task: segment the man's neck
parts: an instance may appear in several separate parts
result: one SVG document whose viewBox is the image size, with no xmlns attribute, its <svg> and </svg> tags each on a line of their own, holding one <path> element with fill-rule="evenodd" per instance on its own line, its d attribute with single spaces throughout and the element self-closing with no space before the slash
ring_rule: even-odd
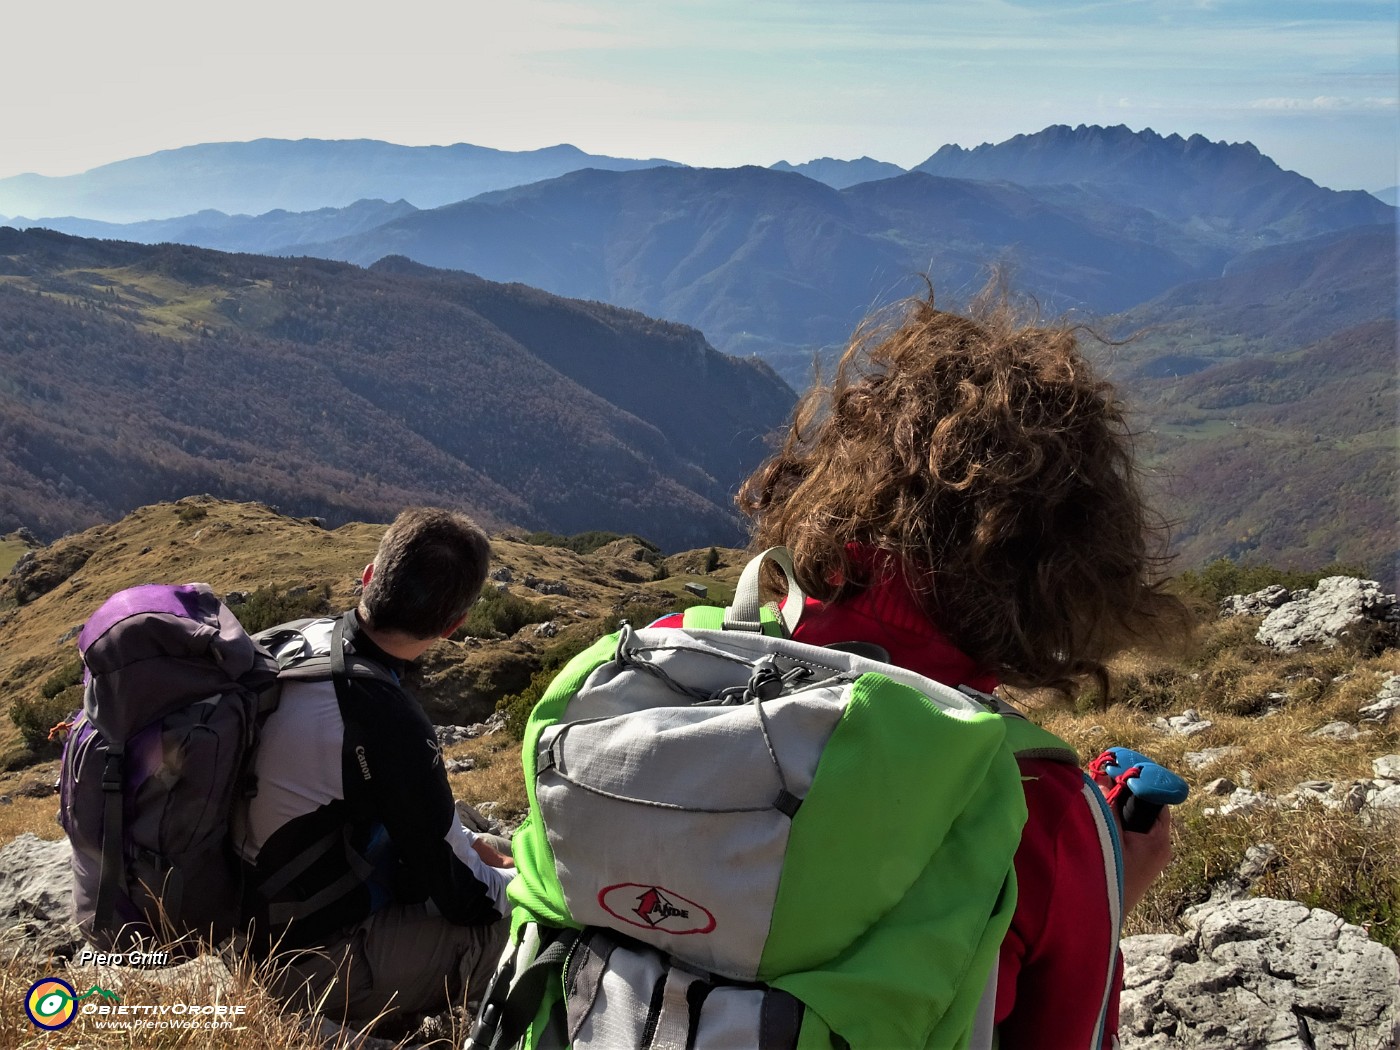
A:
<svg viewBox="0 0 1400 1050">
<path fill-rule="evenodd" d="M 425 639 L 419 639 L 400 631 L 376 629 L 362 604 L 356 612 L 361 631 L 384 653 L 407 662 L 413 661 L 430 647 L 437 640 L 436 636 Z"/>
</svg>

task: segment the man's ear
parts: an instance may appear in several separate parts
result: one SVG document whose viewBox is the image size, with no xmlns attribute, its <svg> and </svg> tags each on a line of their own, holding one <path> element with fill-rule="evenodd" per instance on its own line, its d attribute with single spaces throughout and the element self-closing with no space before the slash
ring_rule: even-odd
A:
<svg viewBox="0 0 1400 1050">
<path fill-rule="evenodd" d="M 362 587 L 367 587 L 372 579 L 374 570 L 374 564 L 372 561 L 365 566 L 361 578 Z"/>
<path fill-rule="evenodd" d="M 447 640 L 465 621 L 468 614 L 464 613 L 460 618 L 449 627 L 441 633 L 440 637 Z"/>
</svg>

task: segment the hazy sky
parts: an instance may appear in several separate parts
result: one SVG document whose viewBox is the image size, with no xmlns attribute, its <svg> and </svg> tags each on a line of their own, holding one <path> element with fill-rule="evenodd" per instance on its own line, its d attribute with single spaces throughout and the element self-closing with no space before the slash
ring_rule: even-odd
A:
<svg viewBox="0 0 1400 1050">
<path fill-rule="evenodd" d="M 101 4 L 52 0 L 8 5 L 0 18 L 5 43 L 0 83 L 0 177 L 28 171 L 57 176 L 183 144 L 264 137 L 373 138 L 408 144 L 468 143 L 520 150 L 568 141 L 590 152 L 720 166 L 867 155 L 912 167 L 948 141 L 970 146 L 1061 123 L 1118 124 L 1255 144 L 1282 165 L 1334 188 L 1380 189 L 1397 183 L 1397 0 L 926 0 L 605 0 L 601 2 L 397 0 L 394 4 L 346 0 L 252 0 L 220 5 L 154 0 Z"/>
</svg>

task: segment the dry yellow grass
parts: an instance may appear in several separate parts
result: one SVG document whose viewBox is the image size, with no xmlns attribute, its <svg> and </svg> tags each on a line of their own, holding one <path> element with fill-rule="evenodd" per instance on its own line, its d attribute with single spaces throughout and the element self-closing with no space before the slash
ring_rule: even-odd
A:
<svg viewBox="0 0 1400 1050">
<path fill-rule="evenodd" d="M 448 759 L 471 758 L 476 764 L 472 770 L 448 776 L 455 798 L 465 801 L 479 809 L 487 804 L 490 816 L 512 827 L 523 819 L 529 807 L 522 772 L 520 743 L 499 732 L 491 736 L 477 738 L 449 748 L 445 753 Z"/>
<path fill-rule="evenodd" d="M 1072 705 L 1045 695 L 1021 698 L 1038 719 L 1073 745 L 1086 761 L 1109 745 L 1133 746 L 1181 773 L 1193 787 L 1192 797 L 1174 813 L 1176 861 L 1128 920 L 1128 933 L 1174 930 L 1182 911 L 1235 871 L 1249 846 L 1267 841 L 1278 850 L 1278 860 L 1253 891 L 1324 907 L 1365 926 L 1384 943 L 1400 945 L 1400 851 L 1393 827 L 1368 827 L 1354 814 L 1315 805 L 1222 818 L 1203 813 L 1220 801 L 1204 795 L 1205 784 L 1221 775 L 1277 796 L 1305 781 L 1370 779 L 1373 758 L 1400 751 L 1400 726 L 1377 728 L 1356 741 L 1323 740 L 1309 734 L 1332 720 L 1352 723 L 1388 675 L 1400 674 L 1400 650 L 1375 654 L 1346 648 L 1281 655 L 1252 641 L 1257 621 L 1237 618 L 1206 624 L 1191 652 L 1166 656 L 1127 652 L 1111 668 L 1122 699 L 1104 710 L 1087 701 Z M 330 583 L 333 606 L 349 605 L 352 585 L 384 527 L 354 524 L 331 532 L 260 506 L 207 502 L 207 518 L 188 526 L 179 522 L 180 505 L 162 504 L 76 538 L 95 548 L 88 565 L 51 592 L 0 620 L 0 704 L 33 689 L 73 651 L 58 639 L 112 590 L 147 580 L 205 579 L 220 590 Z M 497 537 L 494 561 L 512 570 L 515 590 L 549 604 L 562 630 L 556 639 L 536 640 L 527 627 L 508 642 L 482 644 L 529 655 L 574 635 L 591 637 L 628 597 L 643 591 L 663 603 L 689 576 L 652 583 L 638 582 L 638 566 L 621 550 L 586 556 Z M 191 972 L 181 994 L 257 1004 L 242 1027 L 230 1031 L 141 1035 L 74 1029 L 48 1036 L 36 1031 L 15 1007 L 0 1013 L 0 1050 L 12 1046 L 210 1046 L 237 1049 L 318 1046 L 296 1018 L 282 1015 L 262 990 L 254 969 L 218 978 Z M 498 733 L 451 747 L 447 758 L 471 757 L 476 768 L 449 778 L 455 795 L 513 826 L 527 811 L 518 742 Z M 27 831 L 56 839 L 56 797 L 26 797 L 20 789 L 55 777 L 51 763 L 0 775 L 0 792 L 13 800 L 0 808 L 0 843 Z M 131 1001 L 172 994 L 154 977 L 134 970 L 104 977 L 79 970 L 75 982 L 119 981 Z M 0 958 L 0 999 L 15 1005 L 38 976 L 31 961 Z M 1191 707 L 1214 725 L 1190 738 L 1163 734 L 1152 722 Z M 568 581 L 570 596 L 539 596 L 519 588 L 524 575 Z M 739 552 L 721 551 L 726 567 L 710 577 L 721 600 L 743 564 Z M 1185 754 L 1217 747 L 1238 747 L 1238 752 L 1196 771 Z M 677 574 L 700 560 L 703 551 L 667 560 Z M 456 659 L 456 649 L 444 642 L 435 659 Z M 460 1045 L 464 1032 L 456 1031 L 442 1045 Z"/>
<path fill-rule="evenodd" d="M 1344 647 L 1287 654 L 1272 653 L 1252 640 L 1258 620 L 1235 618 L 1204 625 L 1196 649 L 1182 662 L 1136 653 L 1123 654 L 1111 668 L 1126 700 L 1106 708 L 1041 701 L 1035 717 L 1074 746 L 1085 762 L 1109 746 L 1127 746 L 1144 753 L 1181 774 L 1192 787 L 1192 797 L 1174 811 L 1175 862 L 1127 921 L 1127 933 L 1171 931 L 1184 908 L 1204 900 L 1214 885 L 1236 871 L 1250 845 L 1268 843 L 1277 849 L 1277 860 L 1251 892 L 1326 908 L 1369 929 L 1373 937 L 1393 946 L 1400 944 L 1400 845 L 1394 825 L 1368 825 L 1357 814 L 1311 802 L 1296 809 L 1271 808 L 1224 817 L 1204 814 L 1225 800 L 1205 795 L 1203 786 L 1219 777 L 1276 797 L 1292 791 L 1304 782 L 1370 780 L 1375 757 L 1400 752 L 1400 726 L 1370 727 L 1356 740 L 1340 741 L 1310 735 L 1334 720 L 1357 726 L 1359 708 L 1375 697 L 1384 679 L 1400 672 L 1400 651 L 1390 650 L 1374 655 Z M 1213 726 L 1191 737 L 1169 735 L 1151 724 L 1159 717 L 1177 714 L 1194 707 Z M 1238 750 L 1197 770 L 1188 765 L 1186 754 L 1227 746 Z"/>
<path fill-rule="evenodd" d="M 148 969 L 106 965 L 39 965 L 29 956 L 12 951 L 0 955 L 0 1001 L 8 1005 L 0 1014 L 0 1050 L 54 1046 L 143 1050 L 210 1047 L 222 1050 L 350 1050 L 359 1044 L 356 1031 L 286 1009 L 265 991 L 277 960 L 259 964 L 241 958 L 204 956 L 192 961 Z M 44 1031 L 30 1022 L 23 1008 L 29 988 L 45 977 L 57 977 L 67 982 L 81 998 L 95 988 L 102 991 L 87 998 L 72 1022 L 57 1031 Z M 469 1030 L 463 1005 L 446 1014 L 446 1024 L 429 1035 L 390 1014 L 362 1029 L 367 1034 L 396 1041 L 395 1045 L 447 1049 L 461 1046 Z M 99 1011 L 123 1005 L 129 1010 L 125 1017 Z M 135 1022 L 115 1028 L 114 1022 Z"/>
</svg>

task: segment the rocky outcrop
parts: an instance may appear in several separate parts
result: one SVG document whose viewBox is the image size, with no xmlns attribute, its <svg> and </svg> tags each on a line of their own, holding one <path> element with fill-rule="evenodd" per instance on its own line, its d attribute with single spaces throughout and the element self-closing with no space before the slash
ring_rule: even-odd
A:
<svg viewBox="0 0 1400 1050">
<path fill-rule="evenodd" d="M 1128 938 L 1122 943 L 1127 970 L 1119 1020 L 1122 1050 L 1166 1050 L 1184 1046 L 1197 1050 L 1394 1050 L 1400 1040 L 1400 964 L 1392 951 L 1370 940 L 1363 929 L 1346 923 L 1333 914 L 1295 902 L 1253 898 L 1208 903 L 1185 913 L 1186 935 L 1157 934 Z"/>
<path fill-rule="evenodd" d="M 1393 675 L 1384 681 L 1374 700 L 1360 708 L 1359 713 L 1362 722 L 1380 725 L 1388 724 L 1400 709 L 1400 675 Z"/>
<path fill-rule="evenodd" d="M 72 893 L 71 846 L 66 838 L 50 842 L 27 832 L 7 844 L 0 851 L 0 939 L 10 952 L 32 959 L 38 971 L 72 958 L 84 943 L 81 933 L 72 921 L 71 908 Z"/>
<path fill-rule="evenodd" d="M 1248 595 L 1230 595 L 1220 602 L 1220 613 L 1222 617 L 1238 615 L 1255 616 L 1264 616 L 1292 599 L 1291 593 L 1283 585 L 1275 584 Z"/>
<path fill-rule="evenodd" d="M 1182 714 L 1173 716 L 1163 717 L 1156 719 L 1153 724 L 1155 728 L 1172 735 L 1191 736 L 1204 732 L 1212 727 L 1214 723 L 1202 717 L 1196 709 L 1186 709 Z"/>
<path fill-rule="evenodd" d="M 0 585 L 0 597 L 9 596 L 19 605 L 23 605 L 47 593 L 71 577 L 84 566 L 93 553 L 92 546 L 69 544 L 27 551 L 15 564 Z"/>
<path fill-rule="evenodd" d="M 1205 794 L 1221 794 L 1225 798 L 1218 806 L 1205 807 L 1203 815 L 1226 817 L 1268 808 L 1299 809 L 1311 804 L 1357 814 L 1363 824 L 1400 823 L 1400 754 L 1380 756 L 1372 761 L 1373 779 L 1341 779 L 1334 781 L 1306 781 L 1278 796 L 1229 784 L 1228 790 L 1217 787 L 1215 782 L 1207 786 Z"/>
<path fill-rule="evenodd" d="M 1273 585 L 1251 595 L 1232 595 L 1221 603 L 1221 615 L 1263 615 L 1264 619 L 1256 633 L 1258 642 L 1282 651 L 1292 651 L 1307 645 L 1335 646 L 1343 639 L 1383 632 L 1388 645 L 1393 644 L 1397 626 L 1400 622 L 1400 605 L 1395 594 L 1385 594 L 1378 582 L 1334 575 L 1320 580 L 1314 588 L 1290 592 L 1281 586 Z"/>
</svg>

